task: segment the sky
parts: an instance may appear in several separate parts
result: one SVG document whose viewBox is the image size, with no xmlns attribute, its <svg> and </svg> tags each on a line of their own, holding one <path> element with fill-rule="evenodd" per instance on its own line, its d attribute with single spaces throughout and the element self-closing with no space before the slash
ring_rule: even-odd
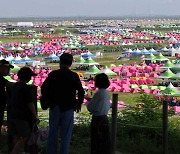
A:
<svg viewBox="0 0 180 154">
<path fill-rule="evenodd" d="M 0 5 L 1 5 L 0 10 L 0 18 L 4 18 L 6 17 L 10 18 L 19 17 L 84 17 L 88 16 L 89 17 L 100 17 L 123 16 L 130 16 L 134 17 L 143 16 L 153 16 L 157 15 L 168 16 L 180 15 L 180 0 L 1 0 Z"/>
</svg>

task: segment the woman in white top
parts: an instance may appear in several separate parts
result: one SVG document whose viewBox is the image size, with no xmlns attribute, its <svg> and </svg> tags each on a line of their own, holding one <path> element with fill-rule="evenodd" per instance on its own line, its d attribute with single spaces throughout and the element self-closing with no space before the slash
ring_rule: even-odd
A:
<svg viewBox="0 0 180 154">
<path fill-rule="evenodd" d="M 92 116 L 91 127 L 91 154 L 110 154 L 110 146 L 111 148 L 110 141 L 109 124 L 108 120 L 107 115 L 110 108 L 110 99 L 108 91 L 106 89 L 109 87 L 110 83 L 107 75 L 103 73 L 101 74 L 96 75 L 95 80 L 95 85 L 98 89 L 98 90 L 90 101 L 87 106 L 87 109 L 91 112 Z"/>
</svg>

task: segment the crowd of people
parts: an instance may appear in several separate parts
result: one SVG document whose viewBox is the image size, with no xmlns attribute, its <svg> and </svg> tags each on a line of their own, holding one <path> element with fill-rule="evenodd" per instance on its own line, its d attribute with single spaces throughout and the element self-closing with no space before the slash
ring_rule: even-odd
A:
<svg viewBox="0 0 180 154">
<path fill-rule="evenodd" d="M 72 64 L 73 60 L 73 56 L 67 53 L 61 54 L 60 68 L 51 72 L 48 76 L 44 82 L 41 87 L 41 105 L 45 105 L 47 110 L 49 107 L 49 130 L 46 149 L 46 154 L 55 154 L 55 147 L 58 135 L 58 131 L 60 128 L 60 140 L 61 138 L 60 153 L 63 154 L 69 154 L 70 145 L 73 129 L 74 111 L 78 113 L 81 109 L 81 106 L 85 97 L 88 101 L 87 108 L 92 115 L 91 128 L 91 154 L 110 154 L 110 141 L 109 124 L 107 114 L 110 108 L 110 99 L 108 91 L 106 90 L 110 84 L 109 80 L 106 74 L 102 73 L 95 76 L 95 85 L 98 89 L 92 98 L 85 96 L 85 93 L 78 75 L 74 72 L 69 69 Z M 5 60 L 1 60 L 0 63 L 0 128 L 2 127 L 3 121 L 4 112 L 7 105 L 8 117 L 8 131 L 12 137 L 13 141 L 12 145 L 9 149 L 9 154 L 19 154 L 20 152 L 25 146 L 28 141 L 30 136 L 33 131 L 33 126 L 38 124 L 39 122 L 35 106 L 33 102 L 32 92 L 31 88 L 27 84 L 30 80 L 32 76 L 36 76 L 37 74 L 33 72 L 30 68 L 26 66 L 22 68 L 18 71 L 18 82 L 13 84 L 8 81 L 2 77 L 9 74 L 10 68 L 14 68 L 9 62 Z"/>
</svg>

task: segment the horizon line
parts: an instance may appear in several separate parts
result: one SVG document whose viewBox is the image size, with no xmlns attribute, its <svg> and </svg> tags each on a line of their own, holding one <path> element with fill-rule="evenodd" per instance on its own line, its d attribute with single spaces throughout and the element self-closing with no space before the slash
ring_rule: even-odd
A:
<svg viewBox="0 0 180 154">
<path fill-rule="evenodd" d="M 25 16 L 9 17 L 0 17 L 0 19 L 13 19 L 24 18 L 28 18 L 26 19 L 31 18 L 148 18 L 163 17 L 180 17 L 180 15 L 150 15 L 152 16 L 146 15 L 138 15 L 134 16 L 130 15 L 125 15 L 121 16 Z"/>
</svg>

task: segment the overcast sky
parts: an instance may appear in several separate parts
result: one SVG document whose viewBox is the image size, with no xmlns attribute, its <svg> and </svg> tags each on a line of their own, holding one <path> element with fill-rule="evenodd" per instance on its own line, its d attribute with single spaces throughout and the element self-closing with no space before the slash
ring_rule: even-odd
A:
<svg viewBox="0 0 180 154">
<path fill-rule="evenodd" d="M 86 16 L 105 16 L 103 17 L 114 16 L 140 16 L 145 15 L 143 16 L 166 15 L 180 15 L 180 0 L 1 0 L 0 5 L 0 17 L 62 17 L 79 16 L 77 17 Z"/>
</svg>

